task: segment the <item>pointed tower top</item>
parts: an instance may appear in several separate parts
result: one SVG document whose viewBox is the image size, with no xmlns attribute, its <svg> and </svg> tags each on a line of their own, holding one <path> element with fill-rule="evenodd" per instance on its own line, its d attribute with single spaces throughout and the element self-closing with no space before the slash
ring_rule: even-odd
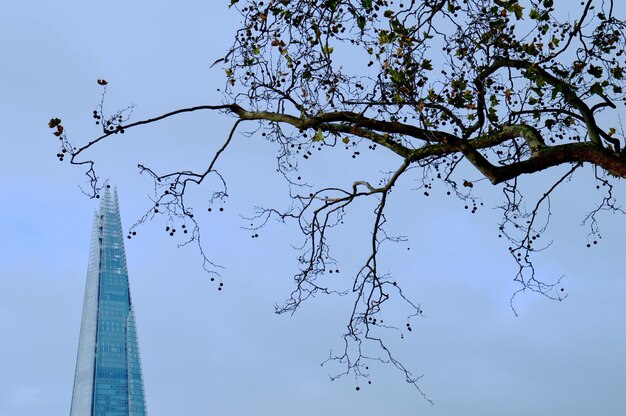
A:
<svg viewBox="0 0 626 416">
<path fill-rule="evenodd" d="M 99 207 L 99 211 L 103 211 L 104 207 L 110 202 L 111 197 L 109 188 L 110 186 L 108 185 L 104 187 L 104 191 L 101 193 L 99 197 L 100 201 Z"/>
<path fill-rule="evenodd" d="M 106 185 L 100 195 L 99 209 L 95 218 L 87 277 L 74 385 L 70 416 L 94 416 L 113 414 L 120 416 L 143 416 L 147 414 L 133 307 L 129 289 L 128 276 L 118 201 L 117 190 Z"/>
<path fill-rule="evenodd" d="M 102 194 L 100 199 L 99 214 L 103 214 L 105 212 L 114 212 L 119 213 L 119 208 L 117 188 L 115 187 L 113 190 L 113 196 L 110 188 L 111 186 L 107 184 Z"/>
</svg>

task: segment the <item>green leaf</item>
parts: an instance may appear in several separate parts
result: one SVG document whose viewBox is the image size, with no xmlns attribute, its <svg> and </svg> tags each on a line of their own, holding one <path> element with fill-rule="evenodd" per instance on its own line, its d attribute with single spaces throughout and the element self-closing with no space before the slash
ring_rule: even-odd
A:
<svg viewBox="0 0 626 416">
<path fill-rule="evenodd" d="M 603 89 L 600 83 L 596 82 L 590 87 L 590 93 L 592 94 L 596 94 L 600 95 L 603 93 Z"/>
<path fill-rule="evenodd" d="M 361 3 L 364 8 L 371 9 L 372 7 L 372 0 L 361 0 Z"/>
<path fill-rule="evenodd" d="M 559 92 L 559 89 L 558 88 L 554 88 L 552 92 L 551 98 L 552 100 L 556 99 L 557 96 Z"/>
<path fill-rule="evenodd" d="M 539 50 L 536 47 L 534 42 L 529 43 L 531 44 L 522 44 L 521 46 L 523 51 L 527 53 L 532 56 L 535 56 L 539 54 Z"/>
<path fill-rule="evenodd" d="M 379 35 L 379 44 L 384 45 L 382 44 L 391 43 L 395 37 L 395 35 L 385 30 L 380 30 Z"/>
<path fill-rule="evenodd" d="M 624 68 L 623 68 L 618 65 L 610 70 L 614 78 L 618 79 L 622 79 L 624 75 Z"/>
<path fill-rule="evenodd" d="M 337 8 L 339 1 L 340 0 L 327 0 L 325 5 L 331 9 L 331 10 L 335 11 Z"/>
<path fill-rule="evenodd" d="M 546 84 L 546 83 L 545 79 L 541 77 L 537 77 L 535 80 L 537 87 L 541 88 L 545 86 Z"/>
<path fill-rule="evenodd" d="M 537 9 L 532 9 L 529 14 L 530 19 L 539 20 L 541 19 L 541 15 Z"/>
<path fill-rule="evenodd" d="M 323 142 L 324 140 L 324 138 L 323 133 L 321 129 L 318 129 L 316 133 L 312 139 L 313 142 Z"/>
<path fill-rule="evenodd" d="M 346 137 L 345 136 L 342 140 L 342 141 L 344 144 L 348 144 L 350 142 L 350 138 Z"/>
<path fill-rule="evenodd" d="M 596 78 L 598 78 L 602 77 L 603 70 L 602 67 L 598 66 L 590 65 L 590 66 L 587 72 Z"/>
<path fill-rule="evenodd" d="M 523 15 L 523 7 L 517 3 L 513 6 L 513 11 L 515 15 L 517 20 L 518 20 L 522 19 Z"/>
<path fill-rule="evenodd" d="M 389 73 L 391 77 L 392 82 L 396 84 L 403 83 L 406 79 L 405 73 L 400 71 L 393 69 L 395 68 L 389 68 Z"/>
<path fill-rule="evenodd" d="M 542 88 L 546 85 L 546 80 L 542 77 L 541 76 L 537 76 L 535 79 L 535 84 L 536 82 L 537 87 Z"/>
<path fill-rule="evenodd" d="M 361 31 L 363 31 L 365 27 L 366 21 L 365 17 L 359 15 L 357 18 L 357 25 Z"/>
</svg>

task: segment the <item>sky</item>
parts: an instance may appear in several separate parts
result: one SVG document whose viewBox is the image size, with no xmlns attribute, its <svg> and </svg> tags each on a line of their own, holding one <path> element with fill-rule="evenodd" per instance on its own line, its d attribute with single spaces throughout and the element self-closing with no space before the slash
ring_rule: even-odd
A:
<svg viewBox="0 0 626 416">
<path fill-rule="evenodd" d="M 223 266 L 224 290 L 218 292 L 203 270 L 193 247 L 177 248 L 177 240 L 168 236 L 160 219 L 146 225 L 126 245 L 131 291 L 135 307 L 148 409 L 151 416 L 173 415 L 404 415 L 447 416 L 463 414 L 498 415 L 621 415 L 626 411 L 626 311 L 623 251 L 626 216 L 602 215 L 602 241 L 588 250 L 583 217 L 602 197 L 583 172 L 561 188 L 552 201 L 553 220 L 546 238 L 554 244 L 537 257 L 537 264 L 547 279 L 561 277 L 569 298 L 558 303 L 527 293 L 516 299 L 517 317 L 510 308 L 515 268 L 497 231 L 499 191 L 483 183 L 476 189 L 485 204 L 475 215 L 437 188 L 426 199 L 411 180 L 400 181 L 389 206 L 390 231 L 409 237 L 408 243 L 386 248 L 384 264 L 395 275 L 409 297 L 420 304 L 425 316 L 413 322 L 413 331 L 403 339 L 388 340 L 402 362 L 421 378 L 420 387 L 434 404 L 425 401 L 391 366 L 373 366 L 372 383 L 356 391 L 354 379 L 329 380 L 338 367 L 320 366 L 332 349 L 339 350 L 350 304 L 348 298 L 316 297 L 293 316 L 275 316 L 273 306 L 288 297 L 297 265 L 292 245 L 301 241 L 293 225 L 272 222 L 253 240 L 241 217 L 254 213 L 254 205 L 287 205 L 287 187 L 275 170 L 274 147 L 258 138 L 239 135 L 218 166 L 228 181 L 230 197 L 223 211 L 201 216 L 208 257 Z M 100 98 L 99 77 L 109 80 L 106 107 L 111 110 L 135 104 L 134 121 L 185 106 L 219 103 L 224 70 L 209 67 L 228 47 L 239 18 L 221 1 L 86 2 L 59 0 L 49 1 L 0 2 L 0 140 L 4 155 L 0 168 L 4 188 L 0 199 L 0 416 L 68 415 L 70 405 L 92 219 L 97 203 L 80 193 L 85 181 L 82 170 L 56 160 L 57 142 L 46 125 L 51 117 L 61 117 L 71 140 L 80 145 L 98 134 L 91 115 Z M 149 207 L 150 179 L 137 173 L 136 163 L 145 163 L 158 169 L 201 168 L 223 141 L 233 120 L 223 115 L 206 113 L 189 115 L 117 136 L 94 151 L 99 175 L 118 187 L 123 226 L 128 229 Z M 336 181 L 346 185 L 356 178 L 371 178 L 395 161 L 381 149 L 351 164 L 349 153 L 325 151 L 304 167 L 303 174 L 309 182 Z M 343 279 L 349 279 L 365 256 L 357 236 L 366 235 L 372 207 L 360 206 L 347 218 L 345 230 L 334 235 Z M 552 172 L 541 177 L 522 179 L 528 187 L 548 186 Z M 194 198 L 201 202 L 208 198 L 201 188 Z M 615 192 L 624 197 L 623 181 Z"/>
</svg>

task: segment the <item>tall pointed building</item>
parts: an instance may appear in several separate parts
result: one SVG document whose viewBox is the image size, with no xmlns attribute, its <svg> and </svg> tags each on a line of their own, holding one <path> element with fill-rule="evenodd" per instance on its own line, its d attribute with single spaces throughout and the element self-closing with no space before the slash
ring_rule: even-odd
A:
<svg viewBox="0 0 626 416">
<path fill-rule="evenodd" d="M 131 301 L 117 191 L 112 196 L 108 186 L 102 196 L 99 211 L 95 214 L 86 283 L 77 360 L 70 416 L 143 416 L 147 414 L 133 307 Z"/>
</svg>

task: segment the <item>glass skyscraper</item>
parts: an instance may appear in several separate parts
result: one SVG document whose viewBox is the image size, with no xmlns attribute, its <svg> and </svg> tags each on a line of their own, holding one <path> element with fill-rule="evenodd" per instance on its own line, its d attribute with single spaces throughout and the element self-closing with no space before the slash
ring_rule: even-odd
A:
<svg viewBox="0 0 626 416">
<path fill-rule="evenodd" d="M 95 214 L 86 283 L 78 351 L 70 416 L 143 416 L 147 415 L 134 314 L 131 300 L 117 192 L 111 193 L 107 186 L 102 195 L 99 209 Z"/>
</svg>

